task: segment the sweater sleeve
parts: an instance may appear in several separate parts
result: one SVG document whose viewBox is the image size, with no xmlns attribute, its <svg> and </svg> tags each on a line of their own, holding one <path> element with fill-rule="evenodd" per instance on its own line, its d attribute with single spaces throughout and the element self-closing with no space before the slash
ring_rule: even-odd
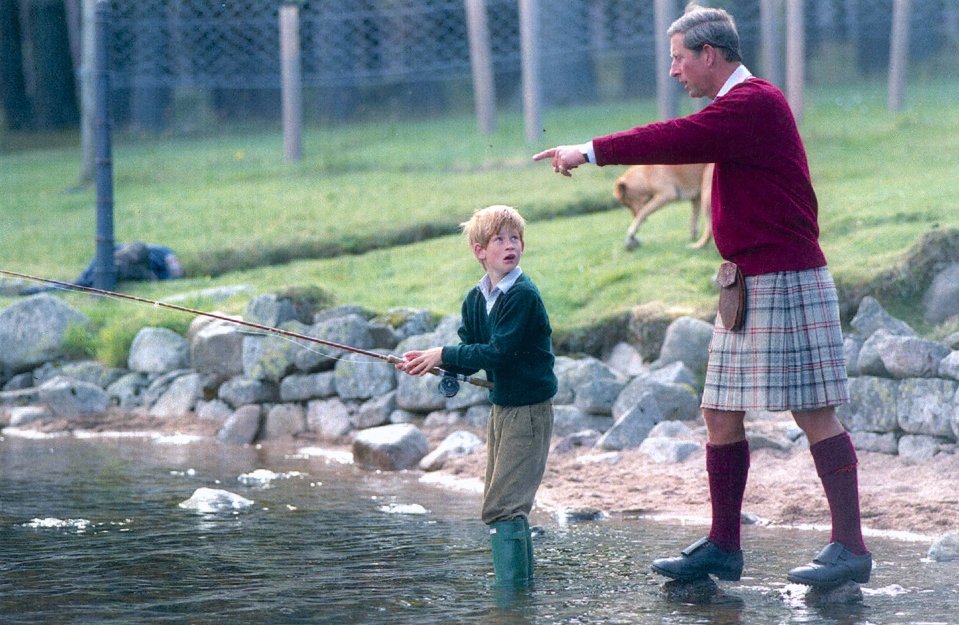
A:
<svg viewBox="0 0 959 625">
<path fill-rule="evenodd" d="M 757 86 L 740 87 L 714 101 L 700 111 L 685 117 L 653 123 L 593 139 L 597 165 L 673 164 L 718 162 L 728 160 L 743 160 L 755 155 L 756 138 L 769 130 L 768 107 L 762 104 L 767 92 Z"/>
</svg>

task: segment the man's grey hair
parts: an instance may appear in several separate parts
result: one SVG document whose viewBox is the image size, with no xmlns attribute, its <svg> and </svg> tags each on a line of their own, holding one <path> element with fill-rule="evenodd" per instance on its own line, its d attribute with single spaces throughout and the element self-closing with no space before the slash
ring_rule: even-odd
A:
<svg viewBox="0 0 959 625">
<path fill-rule="evenodd" d="M 674 21 L 667 31 L 667 36 L 671 37 L 678 33 L 683 35 L 683 43 L 686 48 L 694 51 L 698 54 L 702 49 L 707 44 L 722 51 L 725 60 L 731 62 L 738 62 L 742 60 L 740 49 L 740 42 L 735 23 L 731 15 L 723 9 L 711 8 L 706 8 L 691 2 L 687 7 L 683 16 Z"/>
</svg>

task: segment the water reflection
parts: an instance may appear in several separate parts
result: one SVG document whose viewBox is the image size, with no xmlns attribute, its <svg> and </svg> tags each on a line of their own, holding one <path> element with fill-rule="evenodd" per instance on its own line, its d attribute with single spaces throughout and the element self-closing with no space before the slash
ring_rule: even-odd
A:
<svg viewBox="0 0 959 625">
<path fill-rule="evenodd" d="M 404 624 L 408 623 L 517 624 L 807 624 L 838 625 L 949 623 L 959 598 L 956 563 L 939 564 L 922 561 L 927 544 L 872 539 L 877 566 L 861 600 L 853 604 L 821 604 L 802 587 L 785 584 L 785 570 L 808 560 L 826 537 L 820 533 L 745 527 L 746 571 L 740 583 L 719 583 L 719 593 L 700 604 L 668 594 L 662 578 L 648 571 L 648 562 L 696 539 L 704 529 L 632 518 L 562 524 L 545 512 L 534 514 L 537 581 L 528 589 L 498 588 L 493 582 L 487 532 L 477 517 L 478 497 L 422 485 L 415 474 L 374 474 L 334 462 L 258 449 L 239 449 L 203 444 L 172 448 L 147 441 L 24 441 L 0 439 L 0 613 L 3 624 L 128 623 L 271 623 Z M 226 489 L 255 502 L 246 513 L 202 514 L 177 507 L 199 487 Z"/>
</svg>

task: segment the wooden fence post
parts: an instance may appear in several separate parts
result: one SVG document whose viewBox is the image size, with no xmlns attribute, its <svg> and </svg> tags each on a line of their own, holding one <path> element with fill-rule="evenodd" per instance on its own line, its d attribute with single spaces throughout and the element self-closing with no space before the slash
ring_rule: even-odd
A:
<svg viewBox="0 0 959 625">
<path fill-rule="evenodd" d="M 292 162 L 302 160 L 302 136 L 303 130 L 302 107 L 302 83 L 299 29 L 300 23 L 300 2 L 292 0 L 285 0 L 280 8 L 279 15 L 281 70 L 282 111 L 285 159 Z"/>
<path fill-rule="evenodd" d="M 469 41 L 475 106 L 478 125 L 482 134 L 490 136 L 496 129 L 496 97 L 491 50 L 485 0 L 465 0 L 468 36 Z"/>
<path fill-rule="evenodd" d="M 798 123 L 802 119 L 804 104 L 805 48 L 804 17 L 803 0 L 786 0 L 787 13 L 786 22 L 787 29 L 786 40 L 786 95 L 794 116 Z"/>
<path fill-rule="evenodd" d="M 890 56 L 888 94 L 887 109 L 892 112 L 899 112 L 903 110 L 905 97 L 905 80 L 908 64 L 909 33 L 910 27 L 910 0 L 894 0 L 892 26 L 890 38 Z"/>
<path fill-rule="evenodd" d="M 781 87 L 782 83 L 782 59 L 781 26 L 782 0 L 760 0 L 761 63 L 760 70 L 764 78 Z"/>
<path fill-rule="evenodd" d="M 525 137 L 528 144 L 535 144 L 540 141 L 543 129 L 540 81 L 539 26 L 539 0 L 519 0 L 519 19 L 522 67 L 523 104 L 524 112 Z"/>
<path fill-rule="evenodd" d="M 675 81 L 669 75 L 671 61 L 669 40 L 666 33 L 673 20 L 677 17 L 675 0 L 655 0 L 654 10 L 655 32 L 655 47 L 657 94 L 658 111 L 660 119 L 668 119 L 675 118 L 678 114 L 678 100 Z"/>
</svg>

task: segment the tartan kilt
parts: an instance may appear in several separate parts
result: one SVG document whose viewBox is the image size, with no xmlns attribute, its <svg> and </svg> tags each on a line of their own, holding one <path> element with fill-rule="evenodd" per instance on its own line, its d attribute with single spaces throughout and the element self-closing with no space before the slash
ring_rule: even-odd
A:
<svg viewBox="0 0 959 625">
<path fill-rule="evenodd" d="M 836 289 L 827 266 L 814 269 L 763 274 L 744 278 L 747 291 L 744 327 L 736 333 L 726 330 L 717 316 L 711 341 L 702 402 L 702 408 L 728 411 L 765 410 L 773 412 L 814 409 L 841 405 L 849 400 L 847 373 Z"/>
</svg>

